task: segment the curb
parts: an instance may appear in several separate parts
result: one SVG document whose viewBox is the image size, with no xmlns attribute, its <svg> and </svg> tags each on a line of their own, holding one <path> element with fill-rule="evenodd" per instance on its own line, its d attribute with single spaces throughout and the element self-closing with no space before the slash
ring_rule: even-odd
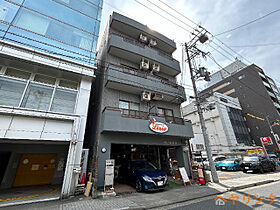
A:
<svg viewBox="0 0 280 210">
<path fill-rule="evenodd" d="M 226 190 L 228 191 L 234 191 L 247 188 L 257 186 L 266 184 L 278 181 L 280 181 L 280 179 L 276 180 L 267 180 L 254 183 L 244 185 L 236 187 L 231 187 Z"/>
</svg>

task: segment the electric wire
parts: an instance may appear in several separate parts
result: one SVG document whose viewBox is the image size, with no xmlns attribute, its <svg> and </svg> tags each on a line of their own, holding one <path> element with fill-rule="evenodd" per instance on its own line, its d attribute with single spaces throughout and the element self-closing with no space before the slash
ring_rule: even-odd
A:
<svg viewBox="0 0 280 210">
<path fill-rule="evenodd" d="M 144 7 L 149 10 L 153 12 L 161 17 L 177 26 L 186 31 L 190 33 L 191 34 L 192 34 L 194 33 L 189 30 L 179 25 L 173 21 L 169 19 L 157 12 L 153 10 L 147 6 L 143 4 L 137 0 L 133 0 Z"/>
<path fill-rule="evenodd" d="M 280 9 L 277 9 L 269 13 L 258 18 L 253 20 L 241 25 L 225 31 L 217 34 L 213 36 L 216 36 L 214 37 L 219 36 L 223 34 L 231 32 L 238 29 L 246 26 L 262 19 L 268 16 L 280 11 Z"/>
</svg>

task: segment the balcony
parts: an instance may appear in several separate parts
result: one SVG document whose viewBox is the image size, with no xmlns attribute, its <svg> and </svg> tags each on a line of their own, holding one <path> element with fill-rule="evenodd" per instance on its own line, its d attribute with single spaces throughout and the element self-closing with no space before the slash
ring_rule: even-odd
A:
<svg viewBox="0 0 280 210">
<path fill-rule="evenodd" d="M 161 67 L 161 72 L 162 72 L 168 75 L 174 76 L 178 75 L 181 71 L 180 69 L 180 65 L 178 61 L 167 54 L 158 50 L 156 50 L 142 43 L 137 41 L 137 40 L 122 36 L 122 35 L 111 33 L 109 37 L 108 48 L 108 53 L 117 57 L 123 58 L 123 59 L 132 61 L 132 62 L 141 64 L 140 63 L 143 57 L 144 57 L 152 62 L 160 63 Z"/>
<path fill-rule="evenodd" d="M 177 137 L 192 138 L 193 134 L 191 122 L 184 121 L 182 118 L 174 117 L 173 116 L 161 117 L 154 113 L 145 112 L 141 111 L 131 110 L 122 109 L 110 107 L 106 107 L 103 111 L 101 128 L 102 132 L 113 132 L 136 133 L 156 135 L 172 136 Z M 149 125 L 150 119 L 153 119 L 154 117 L 157 121 L 165 123 L 168 127 L 168 132 L 163 134 L 159 134 L 155 133 L 149 129 Z"/>
<path fill-rule="evenodd" d="M 134 39 L 138 39 L 140 34 L 142 33 L 153 39 L 157 40 L 157 48 L 170 54 L 174 52 L 176 49 L 176 45 L 174 41 L 166 37 L 159 33 L 148 28 L 147 26 L 140 23 L 134 20 L 124 16 L 115 12 L 114 12 L 111 18 L 110 23 L 110 27 L 122 33 L 134 38 Z"/>
<path fill-rule="evenodd" d="M 135 69 L 118 66 L 110 65 L 107 70 L 106 74 L 107 76 L 107 80 L 106 87 L 131 93 L 140 95 L 144 90 L 150 91 L 155 93 L 159 93 L 163 94 L 163 101 L 171 101 L 175 103 L 181 103 L 186 100 L 185 92 L 183 87 L 178 85 L 177 84 L 165 79 L 158 76 L 153 75 L 146 72 L 141 72 Z"/>
</svg>

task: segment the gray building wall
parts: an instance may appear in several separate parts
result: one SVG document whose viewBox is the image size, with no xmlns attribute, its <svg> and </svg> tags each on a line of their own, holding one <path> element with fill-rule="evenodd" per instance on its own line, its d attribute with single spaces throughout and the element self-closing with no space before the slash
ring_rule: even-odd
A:
<svg viewBox="0 0 280 210">
<path fill-rule="evenodd" d="M 253 64 L 239 71 L 231 76 L 226 78 L 202 91 L 201 95 L 208 93 L 217 92 L 225 94 L 230 93 L 228 95 L 234 98 L 238 98 L 244 114 L 245 115 L 248 113 L 266 120 L 259 120 L 246 116 L 246 123 L 250 131 L 251 138 L 256 145 L 260 146 L 262 145 L 260 139 L 262 137 L 268 136 L 272 137 L 273 145 L 266 146 L 267 150 L 272 152 L 274 149 L 278 149 L 277 143 L 275 139 L 271 134 L 268 122 L 267 123 L 266 117 L 268 117 L 270 122 L 279 120 L 279 114 L 274 104 L 262 79 L 262 78 L 258 72 L 261 71 L 263 72 L 259 67 Z M 280 135 L 280 127 L 274 125 L 273 130 L 276 134 Z"/>
</svg>

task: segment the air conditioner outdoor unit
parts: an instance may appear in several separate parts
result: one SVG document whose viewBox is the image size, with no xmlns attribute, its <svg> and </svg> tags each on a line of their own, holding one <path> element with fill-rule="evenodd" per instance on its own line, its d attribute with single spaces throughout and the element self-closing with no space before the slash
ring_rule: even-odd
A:
<svg viewBox="0 0 280 210">
<path fill-rule="evenodd" d="M 139 40 L 144 43 L 147 43 L 148 41 L 148 37 L 142 34 L 140 34 Z"/>
<path fill-rule="evenodd" d="M 152 99 L 155 100 L 163 100 L 163 96 L 164 97 L 162 94 L 158 93 L 154 93 L 152 96 Z"/>
<path fill-rule="evenodd" d="M 149 68 L 149 61 L 146 59 L 142 59 L 141 63 L 140 64 L 140 69 L 143 70 L 148 70 Z"/>
<path fill-rule="evenodd" d="M 141 96 L 141 100 L 144 101 L 150 101 L 151 99 L 151 92 L 147 91 L 143 91 Z"/>
<path fill-rule="evenodd" d="M 157 45 L 157 41 L 153 39 L 150 39 L 149 44 L 149 45 L 153 47 Z"/>
<path fill-rule="evenodd" d="M 152 72 L 155 73 L 153 72 L 158 73 L 160 70 L 160 65 L 155 63 L 154 63 L 152 67 Z"/>
</svg>

